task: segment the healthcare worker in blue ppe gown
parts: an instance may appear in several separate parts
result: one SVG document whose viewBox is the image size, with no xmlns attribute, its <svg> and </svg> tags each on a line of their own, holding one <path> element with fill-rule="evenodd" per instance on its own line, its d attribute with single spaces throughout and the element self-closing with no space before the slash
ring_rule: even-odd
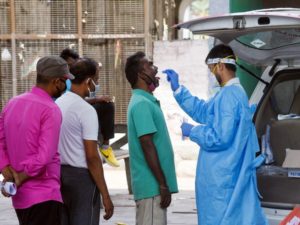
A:
<svg viewBox="0 0 300 225">
<path fill-rule="evenodd" d="M 178 75 L 174 70 L 168 69 L 163 72 L 167 74 L 167 79 L 170 83 L 176 100 L 182 109 L 195 121 L 200 124 L 196 126 L 187 123 L 183 123 L 181 127 L 184 136 L 188 137 L 199 145 L 201 149 L 198 160 L 196 175 L 196 199 L 199 225 L 264 225 L 268 223 L 261 207 L 257 189 L 256 176 L 256 167 L 264 161 L 262 157 L 255 158 L 255 155 L 259 148 L 255 127 L 252 121 L 253 112 L 249 106 L 247 96 L 239 81 L 235 76 L 236 67 L 235 60 L 235 56 L 231 48 L 225 45 L 219 45 L 212 48 L 206 59 L 206 63 L 211 71 L 215 76 L 221 87 L 220 91 L 213 97 L 207 101 L 202 100 L 192 95 L 184 86 L 180 86 L 178 80 Z"/>
</svg>

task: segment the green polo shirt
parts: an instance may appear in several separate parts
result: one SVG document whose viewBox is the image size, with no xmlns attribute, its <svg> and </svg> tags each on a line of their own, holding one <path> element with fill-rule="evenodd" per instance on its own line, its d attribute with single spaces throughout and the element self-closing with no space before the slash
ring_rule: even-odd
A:
<svg viewBox="0 0 300 225">
<path fill-rule="evenodd" d="M 156 147 L 157 152 L 161 167 L 165 176 L 170 192 L 178 192 L 174 160 L 174 156 L 171 142 L 164 117 L 159 102 L 152 94 L 140 89 L 134 89 L 132 95 L 128 108 L 127 118 L 128 120 L 128 137 L 130 160 L 130 166 L 132 182 L 132 187 L 135 200 L 150 198 L 159 195 L 159 185 L 147 163 L 138 137 L 148 134 L 153 134 L 153 142 Z"/>
</svg>

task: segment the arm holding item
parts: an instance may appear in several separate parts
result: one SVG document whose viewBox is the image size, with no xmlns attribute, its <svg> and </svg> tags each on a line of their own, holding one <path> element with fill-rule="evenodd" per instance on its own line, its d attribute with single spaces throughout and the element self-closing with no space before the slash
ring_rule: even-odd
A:
<svg viewBox="0 0 300 225">
<path fill-rule="evenodd" d="M 10 166 L 9 159 L 7 153 L 7 149 L 5 137 L 4 128 L 4 121 L 5 109 L 4 109 L 0 117 L 0 171 L 4 178 L 3 183 L 4 184 L 8 182 L 15 182 L 16 186 L 20 186 L 28 177 L 24 172 L 18 173 Z M 9 197 L 13 194 L 12 193 L 8 193 L 4 188 L 1 188 L 1 191 L 4 196 Z"/>
<path fill-rule="evenodd" d="M 8 166 L 4 167 L 1 171 L 2 176 L 3 174 L 4 180 L 5 181 L 12 181 L 14 180 L 11 166 Z"/>
<path fill-rule="evenodd" d="M 233 95 L 229 97 L 230 93 L 226 93 L 227 97 L 223 95 L 219 100 L 215 102 L 214 106 L 216 110 L 215 111 L 214 118 L 211 118 L 206 125 L 199 125 L 194 127 L 191 131 L 189 136 L 191 140 L 197 143 L 203 150 L 208 151 L 219 151 L 226 150 L 230 146 L 231 146 L 237 131 L 239 122 L 239 107 Z"/>
<path fill-rule="evenodd" d="M 12 182 L 6 181 L 6 182 L 4 181 L 0 182 L 0 187 L 2 194 L 6 197 L 10 197 L 16 194 L 17 190 L 16 185 Z"/>
<path fill-rule="evenodd" d="M 191 95 L 189 91 L 183 86 L 179 85 L 178 79 L 178 75 L 175 71 L 171 69 L 168 69 L 162 72 L 167 75 L 167 80 L 170 82 L 172 90 L 174 91 L 174 96 L 177 102 L 182 109 L 195 121 L 199 123 L 205 124 L 207 119 L 207 110 L 208 106 L 206 102 L 203 100 Z"/>
<path fill-rule="evenodd" d="M 167 81 L 170 83 L 171 87 L 171 88 L 173 91 L 173 92 L 177 90 L 179 87 L 179 79 L 178 75 L 175 71 L 171 69 L 166 69 L 168 70 L 164 70 L 163 73 L 165 73 L 167 77 Z"/>
<path fill-rule="evenodd" d="M 0 181 L 0 185 L 1 193 L 6 197 L 10 197 L 16 194 L 17 190 L 17 186 L 16 182 L 19 185 L 24 182 L 22 181 L 28 178 L 25 176 L 21 177 L 19 176 L 22 176 L 15 172 L 15 170 L 10 166 L 5 166 L 7 167 L 3 168 L 1 172 L 4 178 L 3 181 Z M 23 175 L 25 173 L 19 173 Z M 20 180 L 21 179 L 23 180 Z"/>
<path fill-rule="evenodd" d="M 10 197 L 11 195 L 4 187 L 5 183 L 10 182 L 14 180 L 12 171 L 10 166 L 8 166 L 4 167 L 1 171 L 2 176 L 3 174 L 4 180 L 1 182 L 0 180 L 0 188 L 3 196 L 4 195 L 6 197 Z"/>
<path fill-rule="evenodd" d="M 228 95 L 224 101 L 222 95 L 219 100 L 211 107 L 217 108 L 213 121 L 210 120 L 208 110 L 210 103 L 191 95 L 189 91 L 183 86 L 179 86 L 175 91 L 174 95 L 176 100 L 182 109 L 197 122 L 201 123 L 206 125 L 199 125 L 194 127 L 187 123 L 183 123 L 181 127 L 183 136 L 186 136 L 199 145 L 204 149 L 212 151 L 220 151 L 227 148 L 231 144 L 237 124 L 236 115 L 238 107 L 235 100 L 234 94 L 227 90 L 223 95 Z M 163 72 L 167 74 L 167 79 L 171 84 L 172 89 L 177 87 L 178 81 L 178 74 L 173 70 L 166 70 Z"/>
<path fill-rule="evenodd" d="M 189 137 L 192 129 L 194 126 L 191 124 L 184 122 L 183 122 L 181 126 L 182 134 L 183 137 Z"/>
</svg>

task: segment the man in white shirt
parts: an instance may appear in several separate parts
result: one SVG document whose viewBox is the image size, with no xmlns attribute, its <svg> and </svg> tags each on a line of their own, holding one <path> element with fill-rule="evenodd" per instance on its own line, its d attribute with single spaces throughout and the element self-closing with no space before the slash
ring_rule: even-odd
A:
<svg viewBox="0 0 300 225">
<path fill-rule="evenodd" d="M 70 71 L 75 77 L 74 82 L 72 81 L 71 91 L 65 93 L 63 96 L 55 101 L 61 110 L 63 119 L 60 135 L 59 147 L 59 151 L 61 155 L 62 171 L 61 169 L 62 194 L 65 205 L 63 215 L 63 225 L 78 225 L 85 224 L 98 225 L 100 214 L 100 201 L 99 190 L 101 194 L 105 211 L 104 219 L 109 219 L 113 214 L 114 207 L 109 195 L 103 173 L 102 163 L 97 148 L 98 126 L 97 114 L 94 108 L 83 99 L 98 88 L 99 66 L 94 60 L 87 58 L 82 58 L 72 65 Z"/>
<path fill-rule="evenodd" d="M 85 99 L 86 101 L 94 107 L 97 113 L 98 117 L 99 130 L 98 134 L 99 144 L 99 151 L 104 159 L 108 165 L 115 167 L 119 167 L 119 163 L 115 156 L 114 152 L 112 148 L 109 143 L 110 139 L 114 138 L 114 126 L 115 128 L 114 119 L 115 111 L 114 98 L 106 95 L 98 96 L 96 92 L 94 92 L 93 95 Z M 70 68 L 76 61 L 80 59 L 80 57 L 78 53 L 72 49 L 66 48 L 61 51 L 60 55 L 68 64 Z M 67 88 L 68 92 L 71 88 L 71 80 L 66 80 Z"/>
</svg>

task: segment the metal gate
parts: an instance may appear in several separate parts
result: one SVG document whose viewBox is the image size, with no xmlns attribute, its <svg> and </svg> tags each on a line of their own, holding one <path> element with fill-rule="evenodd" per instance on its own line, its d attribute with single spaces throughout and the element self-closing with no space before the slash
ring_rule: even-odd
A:
<svg viewBox="0 0 300 225">
<path fill-rule="evenodd" d="M 127 57 L 137 51 L 147 51 L 148 39 L 149 35 L 145 33 L 145 27 L 149 25 L 147 11 L 149 0 L 0 0 L 0 51 L 1 55 L 0 64 L 0 93 L 1 97 L 0 106 L 1 110 L 11 97 L 27 91 L 35 84 L 36 74 L 35 67 L 38 59 L 46 55 L 59 55 L 60 51 L 67 47 L 73 48 L 81 55 L 93 58 L 102 63 L 103 67 L 100 76 L 101 94 L 116 96 L 116 124 L 126 124 L 126 111 L 131 91 L 124 74 L 124 65 Z"/>
</svg>

